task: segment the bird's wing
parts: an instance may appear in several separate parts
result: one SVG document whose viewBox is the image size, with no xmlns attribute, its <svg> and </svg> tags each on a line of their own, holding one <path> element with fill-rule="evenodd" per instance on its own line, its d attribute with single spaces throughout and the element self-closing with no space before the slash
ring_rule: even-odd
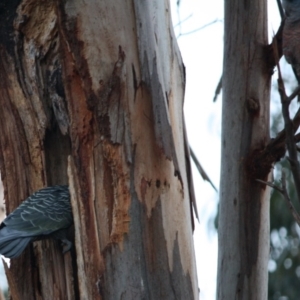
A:
<svg viewBox="0 0 300 300">
<path fill-rule="evenodd" d="M 0 230 L 0 254 L 5 256 L 9 258 L 13 258 L 19 256 L 25 248 L 30 241 L 34 239 L 34 237 L 30 237 L 26 236 L 26 233 L 14 230 L 10 230 L 12 229 L 5 227 Z"/>
<path fill-rule="evenodd" d="M 38 191 L 28 198 L 2 222 L 11 229 L 26 232 L 27 236 L 46 235 L 60 229 L 69 227 L 72 223 L 72 214 L 69 196 L 68 186 L 53 186 Z"/>
</svg>

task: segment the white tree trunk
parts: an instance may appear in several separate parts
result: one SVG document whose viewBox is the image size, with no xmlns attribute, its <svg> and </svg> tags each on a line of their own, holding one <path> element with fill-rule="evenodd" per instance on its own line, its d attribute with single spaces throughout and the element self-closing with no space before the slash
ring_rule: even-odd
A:
<svg viewBox="0 0 300 300">
<path fill-rule="evenodd" d="M 267 44 L 267 2 L 259 0 L 249 1 L 240 1 L 230 0 L 225 2 L 225 35 L 223 89 L 222 142 L 221 182 L 220 193 L 219 220 L 218 228 L 219 234 L 218 283 L 217 299 L 237 299 L 250 300 L 267 299 L 268 281 L 269 235 L 269 204 L 270 190 L 254 180 L 259 179 L 267 181 L 271 167 L 255 162 L 261 151 L 269 141 L 269 107 L 270 73 L 267 67 L 265 56 L 265 48 Z"/>
<path fill-rule="evenodd" d="M 13 5 L 7 12 L 12 18 L 7 29 L 7 38 L 13 38 L 2 50 L 0 75 L 4 78 L 0 92 L 0 105 L 5 108 L 0 111 L 0 161 L 9 212 L 34 190 L 47 185 L 70 183 L 75 229 L 75 251 L 62 255 L 59 246 L 54 242 L 42 241 L 26 251 L 7 272 L 14 298 L 35 299 L 198 299 L 198 290 L 192 232 L 191 198 L 193 193 L 189 165 L 189 156 L 183 121 L 183 101 L 185 82 L 183 65 L 173 32 L 168 1 L 122 1 L 53 1 L 23 0 L 15 12 Z M 29 276 L 24 277 L 24 265 Z"/>
</svg>

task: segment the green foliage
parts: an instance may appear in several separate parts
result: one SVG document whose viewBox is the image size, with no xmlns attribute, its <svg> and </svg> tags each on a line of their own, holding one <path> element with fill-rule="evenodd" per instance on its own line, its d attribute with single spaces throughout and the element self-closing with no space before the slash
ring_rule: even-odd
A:
<svg viewBox="0 0 300 300">
<path fill-rule="evenodd" d="M 300 254 L 299 250 L 300 242 L 300 229 L 294 220 L 286 202 L 278 191 L 273 190 L 271 197 L 270 208 L 270 226 L 271 238 L 270 245 L 269 278 L 269 300 L 287 300 L 300 299 Z M 297 211 L 300 212 L 300 206 L 297 197 L 293 179 L 290 170 L 289 162 L 285 158 L 279 163 L 277 164 L 274 173 L 276 186 L 281 186 L 281 178 L 282 174 L 281 170 L 285 170 L 288 192 L 290 197 Z M 272 118 L 272 132 L 278 132 L 282 127 L 280 113 Z"/>
<path fill-rule="evenodd" d="M 300 283 L 300 264 L 299 241 L 299 236 L 300 230 L 298 226 L 295 222 L 288 207 L 281 194 L 277 191 L 273 191 L 271 199 L 270 211 L 271 217 L 270 227 L 271 231 L 271 247 L 269 267 L 269 300 L 287 300 L 300 299 L 300 291 L 299 287 Z M 289 191 L 291 199 L 296 199 L 295 190 L 293 186 L 293 182 L 291 176 L 288 176 Z M 293 203 L 299 212 L 299 203 L 293 200 Z M 281 186 L 281 182 L 277 180 L 276 184 Z M 286 164 L 285 160 L 282 164 Z"/>
</svg>

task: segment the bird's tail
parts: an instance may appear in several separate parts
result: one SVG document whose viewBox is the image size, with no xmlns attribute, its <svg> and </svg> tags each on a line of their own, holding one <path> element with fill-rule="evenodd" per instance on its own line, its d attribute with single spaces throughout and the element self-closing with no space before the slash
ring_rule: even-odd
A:
<svg viewBox="0 0 300 300">
<path fill-rule="evenodd" d="M 14 258 L 19 256 L 31 240 L 35 239 L 34 238 L 29 236 L 24 236 L 24 237 L 17 231 L 15 231 L 9 230 L 5 227 L 1 229 L 0 234 L 0 254 L 1 254 L 8 258 Z"/>
</svg>

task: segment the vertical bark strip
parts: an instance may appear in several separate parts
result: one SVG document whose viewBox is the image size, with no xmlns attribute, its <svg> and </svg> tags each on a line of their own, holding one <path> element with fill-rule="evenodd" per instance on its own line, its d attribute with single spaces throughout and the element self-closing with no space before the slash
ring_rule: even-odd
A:
<svg viewBox="0 0 300 300">
<path fill-rule="evenodd" d="M 269 112 L 270 78 L 264 54 L 264 50 L 267 44 L 267 2 L 258 0 L 252 1 L 231 1 L 225 1 L 225 36 L 223 86 L 222 144 L 221 186 L 220 194 L 218 284 L 217 299 L 267 299 L 268 273 L 267 267 L 269 252 L 269 188 L 263 188 L 255 179 L 267 180 L 266 175 L 254 174 L 250 172 L 253 159 L 269 141 Z"/>
<path fill-rule="evenodd" d="M 183 64 L 173 34 L 168 1 L 89 1 L 25 0 L 18 2 L 5 0 L 2 6 L 2 24 L 7 30 L 0 29 L 0 161 L 8 212 L 13 209 L 34 190 L 48 185 L 69 183 L 74 217 L 74 248 L 64 256 L 57 241 L 37 241 L 18 258 L 13 260 L 7 272 L 13 299 L 146 299 L 198 299 L 198 291 L 193 244 L 190 199 L 193 194 L 187 150 L 183 116 L 184 76 Z"/>
</svg>

